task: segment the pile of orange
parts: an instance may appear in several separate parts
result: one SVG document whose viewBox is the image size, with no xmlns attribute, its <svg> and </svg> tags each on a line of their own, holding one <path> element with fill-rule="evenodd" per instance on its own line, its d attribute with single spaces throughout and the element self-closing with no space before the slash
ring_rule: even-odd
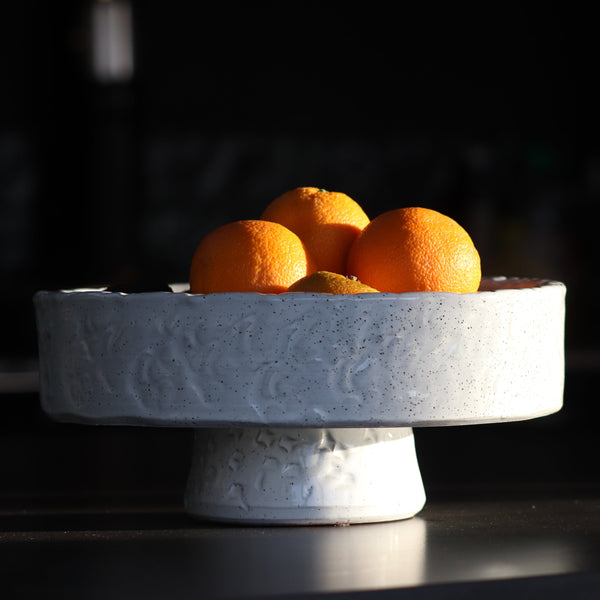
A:
<svg viewBox="0 0 600 600">
<path fill-rule="evenodd" d="M 219 292 L 257 292 L 264 293 L 307 292 L 345 294 L 388 292 L 440 291 L 462 293 L 477 292 L 481 279 L 480 257 L 468 233 L 453 219 L 434 210 L 418 207 L 399 208 L 385 212 L 370 220 L 357 202 L 345 194 L 311 187 L 300 187 L 287 192 L 272 201 L 266 208 L 259 219 L 228 223 L 212 231 L 201 240 L 193 256 L 190 272 L 190 292 L 205 294 Z"/>
</svg>

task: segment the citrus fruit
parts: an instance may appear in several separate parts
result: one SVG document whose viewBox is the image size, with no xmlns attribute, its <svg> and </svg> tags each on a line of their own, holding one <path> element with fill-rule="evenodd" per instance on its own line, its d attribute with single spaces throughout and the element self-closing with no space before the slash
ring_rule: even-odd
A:
<svg viewBox="0 0 600 600">
<path fill-rule="evenodd" d="M 352 245 L 348 256 L 347 273 L 355 276 L 364 283 L 384 292 L 443 291 L 465 293 L 477 291 L 481 280 L 480 257 L 468 233 L 453 219 L 432 209 L 417 207 L 406 207 L 385 212 L 373 219 Z"/>
<path fill-rule="evenodd" d="M 314 270 L 302 242 L 298 236 L 281 224 L 259 220 L 242 220 L 223 225 L 209 233 L 201 240 L 193 255 L 190 271 L 190 293 L 242 292 L 280 293 L 286 291 L 291 284 Z"/>
<path fill-rule="evenodd" d="M 353 241 L 368 223 L 369 219 L 359 204 L 344 193 L 329 191 L 313 187 L 300 187 L 286 192 L 272 201 L 261 215 L 261 219 L 277 222 L 287 227 L 300 237 L 314 260 L 316 269 L 344 274 L 348 250 Z"/>
<path fill-rule="evenodd" d="M 297 281 L 288 288 L 287 292 L 313 292 L 320 293 L 343 294 L 375 293 L 379 291 L 356 280 L 340 274 L 326 271 L 319 271 L 308 275 Z"/>
</svg>

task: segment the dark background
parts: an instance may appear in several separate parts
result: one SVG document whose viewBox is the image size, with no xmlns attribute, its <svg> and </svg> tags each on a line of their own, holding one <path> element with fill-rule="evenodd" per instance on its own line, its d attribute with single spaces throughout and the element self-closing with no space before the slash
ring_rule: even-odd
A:
<svg viewBox="0 0 600 600">
<path fill-rule="evenodd" d="M 0 29 L 0 287 L 3 325 L 0 340 L 0 442 L 3 498 L 64 497 L 74 492 L 110 498 L 147 491 L 178 499 L 186 474 L 191 431 L 77 426 L 50 422 L 40 411 L 35 381 L 37 343 L 31 297 L 36 290 L 109 283 L 126 277 L 150 282 L 185 281 L 193 249 L 204 234 L 225 221 L 257 217 L 270 200 L 293 186 L 310 185 L 346 192 L 360 203 L 370 217 L 399 206 L 422 205 L 442 211 L 466 226 L 481 254 L 484 274 L 552 278 L 567 283 L 565 409 L 558 415 L 526 423 L 419 430 L 416 434 L 423 475 L 430 494 L 482 489 L 509 490 L 517 486 L 550 486 L 570 492 L 598 485 L 593 424 L 600 412 L 594 386 L 600 366 L 595 286 L 600 185 L 600 158 L 595 21 L 580 8 L 492 3 L 466 10 L 420 3 L 419 7 L 376 2 L 351 6 L 340 2 L 133 2 L 134 77 L 113 82 L 99 81 L 91 66 L 91 2 L 21 0 L 3 5 Z"/>
</svg>

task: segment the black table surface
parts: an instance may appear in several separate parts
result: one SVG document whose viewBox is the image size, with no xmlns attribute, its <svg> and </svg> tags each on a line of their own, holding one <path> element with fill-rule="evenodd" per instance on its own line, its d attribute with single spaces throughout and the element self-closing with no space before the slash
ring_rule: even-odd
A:
<svg viewBox="0 0 600 600">
<path fill-rule="evenodd" d="M 79 426 L 52 422 L 41 413 L 37 393 L 0 396 L 3 413 L 0 436 L 0 598 L 120 599 L 239 598 L 451 598 L 492 600 L 496 598 L 600 599 L 600 487 L 597 434 L 600 405 L 596 400 L 597 369 L 568 372 L 564 409 L 556 415 L 522 423 L 415 430 L 417 452 L 428 498 L 424 510 L 411 520 L 377 524 L 311 527 L 235 526 L 194 520 L 181 509 L 182 493 L 189 467 L 192 432 L 184 430 Z"/>
<path fill-rule="evenodd" d="M 75 498 L 54 498 L 51 502 L 13 503 L 27 508 L 5 508 L 0 515 L 0 570 L 2 597 L 87 598 L 320 598 L 505 598 L 509 596 L 528 598 L 600 598 L 600 489 L 530 489 L 524 490 L 442 496 L 431 499 L 421 513 L 412 519 L 388 523 L 317 527 L 237 526 L 199 521 L 187 516 L 178 505 L 157 497 L 85 502 Z"/>
</svg>

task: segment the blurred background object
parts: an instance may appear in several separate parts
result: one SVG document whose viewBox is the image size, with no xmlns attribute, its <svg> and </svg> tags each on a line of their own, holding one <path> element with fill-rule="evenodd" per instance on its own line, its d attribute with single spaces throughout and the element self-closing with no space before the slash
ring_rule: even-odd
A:
<svg viewBox="0 0 600 600">
<path fill-rule="evenodd" d="M 187 466 L 174 471 L 164 452 L 186 457 L 190 432 L 82 428 L 50 423 L 39 411 L 36 381 L 36 341 L 31 296 L 37 290 L 131 281 L 186 281 L 193 249 L 205 233 L 226 221 L 257 217 L 272 199 L 287 189 L 306 184 L 345 192 L 359 202 L 370 217 L 397 206 L 420 205 L 443 211 L 464 225 L 480 250 L 484 274 L 561 279 L 567 284 L 567 364 L 566 409 L 558 416 L 523 424 L 417 432 L 424 477 L 430 488 L 487 480 L 490 485 L 515 480 L 599 481 L 586 460 L 593 452 L 589 430 L 600 409 L 589 397 L 600 366 L 594 271 L 598 257 L 595 212 L 600 196 L 600 145 L 593 20 L 574 7 L 487 5 L 461 13 L 454 5 L 438 8 L 371 3 L 367 6 L 317 2 L 242 2 L 196 3 L 180 0 L 68 0 L 61 2 L 20 1 L 3 6 L 0 41 L 0 279 L 4 324 L 0 345 L 0 399 L 4 410 L 2 451 L 18 457 L 3 478 L 8 488 L 25 493 L 74 486 L 100 489 L 158 485 L 179 488 Z M 448 444 L 470 469 L 459 473 L 440 449 Z M 496 438 L 516 445 L 512 459 L 494 452 Z M 475 460 L 473 444 L 488 445 Z M 111 457 L 129 457 L 114 468 Z"/>
</svg>

